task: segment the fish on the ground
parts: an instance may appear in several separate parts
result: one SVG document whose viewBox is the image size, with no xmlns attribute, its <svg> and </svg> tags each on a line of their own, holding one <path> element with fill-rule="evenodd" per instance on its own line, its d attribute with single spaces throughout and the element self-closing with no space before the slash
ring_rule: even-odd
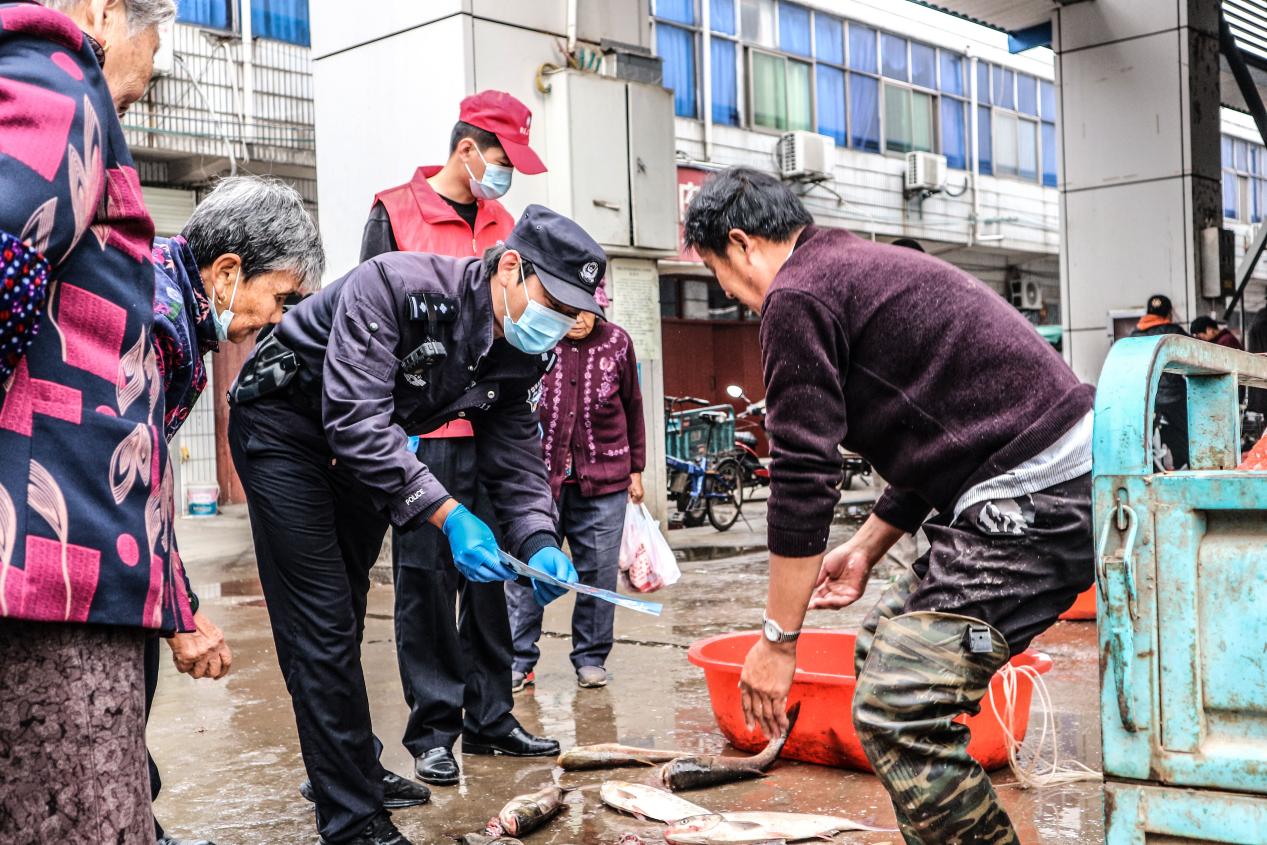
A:
<svg viewBox="0 0 1267 845">
<path fill-rule="evenodd" d="M 494 838 L 502 836 L 522 836 L 541 827 L 562 810 L 565 793 L 563 788 L 551 785 L 531 794 L 518 796 L 510 800 L 501 810 L 498 815 L 490 820 L 485 831 L 486 835 Z"/>
<path fill-rule="evenodd" d="M 765 777 L 765 771 L 776 761 L 795 725 L 800 709 L 800 701 L 788 711 L 788 727 L 781 736 L 771 740 L 763 751 L 756 755 L 745 758 L 731 758 L 711 755 L 703 756 L 681 757 L 663 766 L 660 772 L 661 780 L 670 790 L 677 791 L 703 788 L 748 779 Z"/>
<path fill-rule="evenodd" d="M 559 755 L 557 762 L 565 771 L 579 771 L 636 766 L 650 766 L 669 762 L 680 757 L 689 756 L 689 752 L 641 748 L 611 743 L 576 747 Z"/>
<path fill-rule="evenodd" d="M 457 845 L 524 845 L 517 839 L 506 837 L 491 837 L 477 833 L 470 833 L 455 839 Z"/>
<path fill-rule="evenodd" d="M 685 819 L 670 826 L 664 831 L 665 841 L 671 845 L 752 845 L 776 841 L 793 842 L 829 838 L 838 833 L 848 831 L 864 831 L 875 832 L 883 830 L 836 816 L 760 811 L 713 814 Z"/>
<path fill-rule="evenodd" d="M 609 807 L 643 819 L 649 819 L 665 823 L 672 823 L 686 818 L 707 815 L 710 811 L 664 790 L 650 786 L 622 781 L 609 781 L 602 784 L 600 791 L 601 800 Z"/>
</svg>

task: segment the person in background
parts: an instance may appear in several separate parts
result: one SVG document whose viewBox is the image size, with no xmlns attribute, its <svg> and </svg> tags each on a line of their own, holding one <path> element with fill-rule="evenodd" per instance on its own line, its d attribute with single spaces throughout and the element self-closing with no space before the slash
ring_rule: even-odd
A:
<svg viewBox="0 0 1267 845">
<path fill-rule="evenodd" d="M 1179 470 L 1188 464 L 1188 420 L 1186 388 L 1186 379 L 1177 373 L 1162 373 L 1155 403 L 1157 412 L 1161 443 L 1169 450 L 1171 465 L 1168 469 Z M 1174 319 L 1174 310 L 1171 300 L 1165 295 L 1157 294 L 1149 298 L 1145 313 L 1129 337 L 1146 337 L 1170 334 L 1188 335 Z"/>
<path fill-rule="evenodd" d="M 283 302 L 302 288 L 317 288 L 325 264 L 320 236 L 297 191 L 279 181 L 257 177 L 233 177 L 222 180 L 198 206 L 179 237 L 155 239 L 153 256 L 156 267 L 154 345 L 164 388 L 165 436 L 171 442 L 207 386 L 204 355 L 217 350 L 221 342 L 242 343 L 252 340 L 261 329 L 281 321 Z M 191 634 L 176 634 L 167 639 L 177 669 L 196 678 L 222 679 L 230 670 L 233 656 L 219 628 L 206 616 L 186 577 L 185 584 L 197 629 Z M 151 637 L 145 649 L 145 683 L 147 720 L 155 694 L 159 671 L 159 644 Z M 157 845 L 211 845 L 205 840 L 179 840 L 167 835 L 156 818 Z M 152 754 L 149 763 L 151 797 L 156 799 L 163 783 Z"/>
<path fill-rule="evenodd" d="M 770 576 L 763 635 L 747 655 L 739 686 L 747 723 L 774 738 L 787 728 L 786 706 L 797 663 L 796 645 L 807 608 L 840 609 L 861 599 L 872 569 L 899 537 L 923 526 L 931 549 L 891 586 L 868 615 L 856 639 L 853 720 L 867 757 L 889 794 L 906 843 L 1016 845 L 1020 841 L 984 770 L 967 752 L 970 731 L 957 719 L 976 712 L 994 674 L 1051 624 L 1094 580 L 1091 502 L 1092 386 L 1085 385 L 1015 309 L 988 287 L 944 261 L 910 250 L 863 240 L 843 229 L 819 228 L 790 186 L 767 173 L 739 167 L 713 175 L 691 202 L 684 223 L 684 243 L 696 249 L 725 292 L 759 313 L 772 461 L 768 521 Z M 840 444 L 870 460 L 890 484 L 858 532 L 841 546 L 826 550 L 836 507 Z"/>
<path fill-rule="evenodd" d="M 0 843 L 143 843 L 155 841 L 145 751 L 144 650 L 153 634 L 191 633 L 196 629 L 172 529 L 172 480 L 162 418 L 163 389 L 151 343 L 155 271 L 150 259 L 154 229 L 119 118 L 148 88 L 161 25 L 176 15 L 174 0 L 46 0 L 42 3 L 0 3 L 0 265 L 0 500 Z"/>
<path fill-rule="evenodd" d="M 637 363 L 632 341 L 624 329 L 589 312 L 581 312 L 574 326 L 555 350 L 559 363 L 543 378 L 540 412 L 546 468 L 559 514 L 559 531 L 568 542 L 581 583 L 609 590 L 617 589 L 620 547 L 627 501 L 639 504 L 643 501 L 642 472 L 645 465 L 645 429 Z M 614 605 L 578 593 L 572 616 L 572 661 L 580 688 L 604 687 L 608 679 L 605 664 L 613 645 Z M 538 660 L 543 611 L 529 586 L 511 582 L 506 588 L 515 648 L 513 680 L 515 692 L 535 683 L 533 668 Z M 599 305 L 608 305 L 601 285 Z"/>
<path fill-rule="evenodd" d="M 432 785 L 455 785 L 461 774 L 452 749 L 461 734 L 465 753 L 490 750 L 515 756 L 551 756 L 560 750 L 556 741 L 531 735 L 514 718 L 511 686 L 512 640 L 502 584 L 470 582 L 453 565 L 448 543 L 440 532 L 427 529 L 404 533 L 393 530 L 393 571 L 396 602 L 394 620 L 399 669 L 410 714 L 401 742 L 415 759 L 415 776 Z M 510 187 L 514 170 L 535 175 L 546 169 L 528 145 L 531 113 L 521 102 L 507 93 L 487 90 L 464 99 L 450 137 L 448 161 L 442 167 L 420 167 L 409 183 L 378 193 L 363 233 L 361 261 L 398 250 L 430 253 L 460 258 L 480 255 L 509 236 L 515 221 L 498 200 Z M 488 524 L 497 526 L 488 496 L 478 481 L 474 432 L 470 420 L 458 418 L 418 438 L 416 454 L 452 495 Z"/>
<path fill-rule="evenodd" d="M 1190 326 L 1190 333 L 1195 338 L 1229 348 L 1239 350 L 1244 348 L 1236 335 L 1225 326 L 1221 326 L 1214 318 L 1202 315 L 1194 319 Z"/>
</svg>

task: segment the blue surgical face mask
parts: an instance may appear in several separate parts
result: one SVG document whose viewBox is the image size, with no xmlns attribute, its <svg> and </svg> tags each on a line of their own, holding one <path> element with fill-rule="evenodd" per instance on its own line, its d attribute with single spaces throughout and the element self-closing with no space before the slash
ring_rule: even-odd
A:
<svg viewBox="0 0 1267 845">
<path fill-rule="evenodd" d="M 223 310 L 215 314 L 213 319 L 216 336 L 219 341 L 229 341 L 229 331 L 234 315 L 232 308 L 241 277 L 241 266 L 239 266 L 228 304 Z"/>
<path fill-rule="evenodd" d="M 502 287 L 505 312 L 503 319 L 503 332 L 506 339 L 511 345 L 523 352 L 535 355 L 544 353 L 554 349 L 575 323 L 575 319 L 547 308 L 529 297 L 527 307 L 517 320 L 511 320 L 506 288 Z M 527 297 L 526 282 L 522 261 L 520 267 L 521 282 Z"/>
<path fill-rule="evenodd" d="M 476 198 L 486 200 L 499 198 L 507 193 L 511 185 L 513 172 L 513 168 L 487 162 L 477 147 L 474 149 L 486 167 L 482 180 L 476 180 L 473 173 L 468 165 L 464 165 L 468 171 L 470 189 Z"/>
</svg>

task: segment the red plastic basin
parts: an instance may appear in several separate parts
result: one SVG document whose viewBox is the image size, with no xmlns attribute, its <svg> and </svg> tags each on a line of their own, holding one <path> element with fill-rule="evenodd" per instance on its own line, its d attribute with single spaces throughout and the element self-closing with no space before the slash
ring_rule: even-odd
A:
<svg viewBox="0 0 1267 845">
<path fill-rule="evenodd" d="M 1078 595 L 1073 605 L 1058 617 L 1061 619 L 1074 621 L 1096 620 L 1096 588 L 1094 584 L 1089 589 Z"/>
<path fill-rule="evenodd" d="M 798 643 L 798 666 L 788 703 L 803 702 L 798 722 L 781 755 L 785 757 L 817 764 L 872 771 L 854 729 L 851 712 L 855 683 L 853 671 L 855 634 L 850 631 L 806 629 Z M 716 720 L 726 739 L 736 748 L 755 753 L 766 746 L 766 738 L 758 731 L 748 732 L 743 720 L 738 682 L 746 655 L 759 636 L 758 631 L 727 634 L 699 641 L 690 646 L 688 660 L 703 668 Z M 1007 765 L 1008 755 L 1002 731 L 987 693 L 980 714 L 964 720 L 973 734 L 967 751 L 988 771 Z M 1027 729 L 1033 684 L 1022 674 L 1017 679 L 1017 698 L 1012 731 L 1022 741 Z M 1029 650 L 1011 659 L 1014 666 L 1031 666 L 1041 674 L 1050 670 L 1053 661 L 1045 654 Z M 1001 680 L 997 675 L 992 682 L 993 695 L 1002 709 L 1004 700 Z"/>
</svg>

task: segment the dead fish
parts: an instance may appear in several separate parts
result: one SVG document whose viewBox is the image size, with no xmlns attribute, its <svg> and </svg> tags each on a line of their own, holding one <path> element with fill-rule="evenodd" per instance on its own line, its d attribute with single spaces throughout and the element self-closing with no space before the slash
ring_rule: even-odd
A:
<svg viewBox="0 0 1267 845">
<path fill-rule="evenodd" d="M 770 741 L 765 749 L 757 755 L 745 758 L 731 758 L 716 756 L 681 757 L 663 766 L 660 773 L 663 783 L 673 791 L 696 789 L 724 784 L 741 780 L 765 777 L 765 772 L 776 760 L 795 725 L 800 709 L 800 701 L 788 711 L 788 728 L 781 736 Z"/>
<path fill-rule="evenodd" d="M 476 833 L 470 833 L 456 839 L 457 845 L 524 845 L 520 840 L 506 837 L 491 837 Z"/>
<path fill-rule="evenodd" d="M 502 808 L 497 817 L 490 819 L 485 834 L 495 838 L 501 836 L 522 836 L 541 827 L 562 810 L 565 792 L 563 788 L 551 785 L 534 793 L 518 796 L 512 799 Z"/>
<path fill-rule="evenodd" d="M 682 820 L 664 830 L 664 839 L 671 845 L 752 845 L 774 841 L 785 842 L 825 839 L 843 831 L 864 831 L 875 832 L 883 829 L 867 826 L 842 817 L 780 812 L 735 812 L 722 814 L 712 814 Z"/>
<path fill-rule="evenodd" d="M 641 765 L 648 766 L 669 762 L 678 758 L 688 756 L 687 752 L 668 750 L 647 749 L 612 743 L 577 747 L 561 754 L 556 762 L 566 771 L 577 771 L 616 768 Z"/>
<path fill-rule="evenodd" d="M 708 815 L 710 811 L 664 790 L 649 786 L 621 781 L 610 781 L 602 784 L 600 791 L 601 800 L 610 807 L 642 819 L 651 819 L 659 822 L 672 823 L 686 818 Z"/>
</svg>

